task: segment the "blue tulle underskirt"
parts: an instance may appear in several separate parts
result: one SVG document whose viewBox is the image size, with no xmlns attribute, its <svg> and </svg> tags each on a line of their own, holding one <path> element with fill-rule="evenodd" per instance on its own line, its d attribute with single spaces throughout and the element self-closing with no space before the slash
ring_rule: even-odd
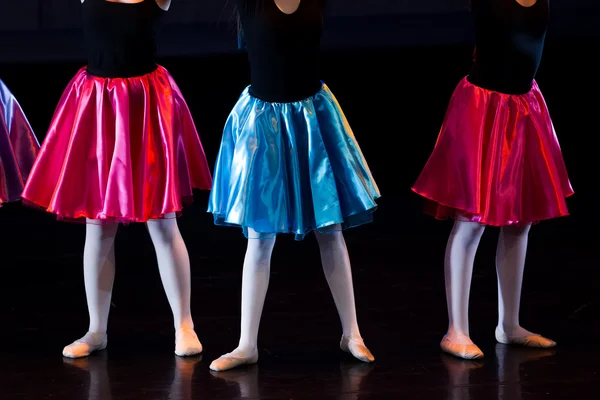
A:
<svg viewBox="0 0 600 400">
<path fill-rule="evenodd" d="M 336 99 L 327 86 L 323 84 L 322 89 L 312 97 L 294 103 L 270 103 L 251 96 L 247 87 L 243 92 L 227 120 L 215 167 L 213 188 L 210 196 L 208 212 L 212 213 L 216 225 L 241 227 L 248 238 L 265 239 L 279 233 L 294 234 L 297 240 L 302 240 L 309 232 L 316 230 L 325 233 L 357 226 L 372 221 L 380 193 L 354 135 Z"/>
</svg>

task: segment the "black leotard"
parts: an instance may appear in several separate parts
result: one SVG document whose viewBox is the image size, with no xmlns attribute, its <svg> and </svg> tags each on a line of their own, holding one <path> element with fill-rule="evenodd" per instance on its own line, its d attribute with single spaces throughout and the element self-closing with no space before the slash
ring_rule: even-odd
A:
<svg viewBox="0 0 600 400">
<path fill-rule="evenodd" d="M 317 93 L 321 88 L 319 63 L 320 43 L 323 27 L 323 16 L 326 0 L 301 0 L 298 10 L 292 14 L 287 15 L 280 10 L 273 0 L 236 0 L 251 69 L 251 78 L 250 95 L 271 102 L 292 102 L 304 99 Z"/>
<path fill-rule="evenodd" d="M 549 17 L 549 9 L 548 0 L 539 0 L 533 5 L 529 7 L 524 7 L 514 0 L 472 0 L 472 11 L 476 33 L 476 49 L 475 62 L 468 78 L 471 83 L 490 90 L 510 94 L 521 94 L 526 93 L 530 90 L 541 60 Z"/>
<path fill-rule="evenodd" d="M 154 0 L 145 0 L 139 3 L 117 3 L 104 0 L 85 0 L 82 6 L 83 25 L 88 59 L 88 73 L 103 77 L 127 77 L 140 76 L 154 71 L 157 67 L 155 60 L 156 47 L 155 39 L 160 17 L 165 13 Z"/>
</svg>

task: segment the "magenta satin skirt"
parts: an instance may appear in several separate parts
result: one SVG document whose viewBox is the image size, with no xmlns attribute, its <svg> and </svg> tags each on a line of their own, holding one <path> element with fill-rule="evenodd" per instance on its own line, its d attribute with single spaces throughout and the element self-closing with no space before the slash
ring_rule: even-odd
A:
<svg viewBox="0 0 600 400">
<path fill-rule="evenodd" d="M 0 79 L 0 207 L 3 203 L 21 200 L 21 193 L 39 150 L 39 144 L 25 115 L 19 104 L 13 95 Z"/>
<path fill-rule="evenodd" d="M 89 74 L 83 67 L 71 81 L 62 96 L 43 144 L 22 195 L 26 204 L 37 206 L 66 220 L 92 219 L 102 222 L 142 222 L 180 213 L 185 201 L 193 198 L 192 189 L 211 189 L 211 175 L 200 140 L 189 110 L 179 89 L 166 69 L 159 67 L 153 72 L 139 77 L 127 78 L 102 78 Z"/>
<path fill-rule="evenodd" d="M 459 83 L 452 96 L 441 131 L 432 154 L 413 187 L 413 191 L 427 199 L 425 211 L 438 219 L 459 218 L 494 226 L 521 225 L 568 215 L 568 211 L 565 199 L 574 193 L 570 183 L 561 151 L 545 101 L 535 81 L 529 93 L 521 95 L 508 95 L 481 88 L 472 84 L 465 78 Z"/>
</svg>

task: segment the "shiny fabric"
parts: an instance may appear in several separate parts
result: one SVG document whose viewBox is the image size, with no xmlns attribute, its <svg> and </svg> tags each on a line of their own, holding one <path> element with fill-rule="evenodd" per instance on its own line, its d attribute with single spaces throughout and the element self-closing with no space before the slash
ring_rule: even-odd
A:
<svg viewBox="0 0 600 400">
<path fill-rule="evenodd" d="M 159 66 L 154 72 L 135 78 L 102 78 L 89 74 L 85 68 L 81 69 L 68 85 L 58 105 L 48 133 L 23 193 L 24 201 L 57 215 L 61 219 L 74 220 L 87 218 L 103 222 L 142 222 L 182 211 L 183 200 L 192 200 L 192 189 L 211 189 L 211 178 L 204 152 L 189 110 L 177 85 L 165 69 Z"/>
<path fill-rule="evenodd" d="M 13 95 L 0 79 L 0 204 L 7 202 L 17 201 L 21 199 L 21 193 L 39 150 L 39 144 L 25 115 L 19 104 Z"/>
<path fill-rule="evenodd" d="M 569 180 L 559 144 L 543 97 L 536 82 L 528 93 L 521 95 L 508 95 L 484 89 L 471 84 L 465 78 L 459 83 L 452 96 L 443 125 L 433 152 L 413 188 L 415 192 L 429 200 L 426 206 L 426 212 L 440 219 L 455 217 L 494 226 L 535 223 L 539 221 L 569 215 L 565 199 L 574 193 Z"/>
<path fill-rule="evenodd" d="M 294 234 L 297 240 L 302 240 L 306 234 L 315 229 L 326 233 L 340 226 L 344 229 L 371 222 L 377 205 L 376 200 L 380 195 L 379 191 L 352 131 L 336 99 L 324 84 L 317 94 L 304 100 L 291 103 L 269 103 L 251 96 L 247 87 L 227 120 L 215 169 L 215 179 L 207 210 L 213 214 L 216 225 L 241 226 L 247 237 L 261 239 L 280 233 Z M 248 235 L 248 227 L 257 232 L 258 236 Z"/>
</svg>

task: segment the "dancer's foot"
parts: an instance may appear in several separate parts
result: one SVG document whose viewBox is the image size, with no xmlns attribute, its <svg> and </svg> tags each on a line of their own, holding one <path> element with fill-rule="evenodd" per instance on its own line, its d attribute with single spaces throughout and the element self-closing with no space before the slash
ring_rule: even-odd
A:
<svg viewBox="0 0 600 400">
<path fill-rule="evenodd" d="M 233 352 L 225 354 L 220 357 L 212 362 L 209 368 L 213 371 L 219 372 L 229 370 L 240 366 L 247 365 L 256 364 L 259 358 L 257 349 L 247 350 L 236 348 Z"/>
<path fill-rule="evenodd" d="M 556 348 L 541 348 L 537 349 L 523 348 L 516 348 L 512 346 L 499 343 L 497 343 L 495 348 L 496 358 L 499 367 L 501 367 L 505 370 L 513 366 L 517 366 L 517 368 L 523 364 L 530 362 L 541 360 L 541 359 L 553 356 L 556 354 Z"/>
<path fill-rule="evenodd" d="M 519 326 L 515 328 L 511 329 L 509 333 L 505 332 L 502 328 L 498 326 L 495 331 L 495 336 L 498 342 L 504 344 L 518 345 L 520 346 L 536 348 L 552 348 L 556 346 L 556 342 L 552 340 L 531 332 Z"/>
<path fill-rule="evenodd" d="M 92 352 L 103 350 L 107 347 L 107 335 L 104 333 L 87 332 L 86 335 L 67 346 L 63 350 L 63 356 L 69 358 L 80 358 L 89 356 Z"/>
<path fill-rule="evenodd" d="M 352 354 L 355 358 L 361 361 L 368 363 L 373 362 L 375 359 L 371 352 L 366 346 L 362 338 L 352 338 L 343 336 L 340 342 L 340 349 L 345 352 Z"/>
<path fill-rule="evenodd" d="M 441 350 L 456 357 L 468 360 L 482 359 L 484 355 L 480 348 L 472 342 L 472 340 L 467 335 L 458 335 L 452 336 L 445 335 L 440 344 Z"/>
<path fill-rule="evenodd" d="M 202 345 L 199 340 L 194 330 L 186 328 L 176 331 L 175 354 L 180 357 L 193 356 L 202 353 L 203 349 Z"/>
</svg>

